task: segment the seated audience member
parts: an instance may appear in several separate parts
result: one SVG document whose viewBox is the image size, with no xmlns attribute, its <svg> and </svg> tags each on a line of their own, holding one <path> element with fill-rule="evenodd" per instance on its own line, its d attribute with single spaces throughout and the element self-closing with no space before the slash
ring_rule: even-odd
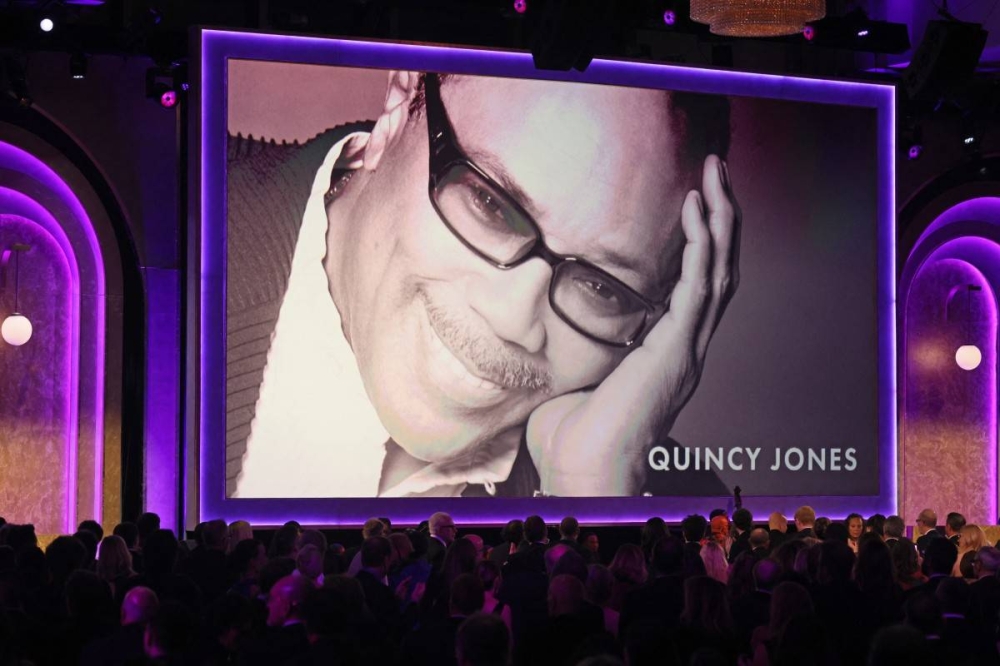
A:
<svg viewBox="0 0 1000 666">
<path fill-rule="evenodd" d="M 196 616 L 183 604 L 175 602 L 165 602 L 146 627 L 144 637 L 144 649 L 150 664 L 185 664 L 194 662 L 192 653 L 194 649 L 197 623 Z"/>
<path fill-rule="evenodd" d="M 905 592 L 925 582 L 926 577 L 921 570 L 915 544 L 905 537 L 892 540 L 890 547 L 895 574 L 895 579 L 901 589 Z"/>
<path fill-rule="evenodd" d="M 634 625 L 644 625 L 638 631 L 644 634 L 646 626 L 654 626 L 660 630 L 668 630 L 677 626 L 683 607 L 683 596 L 685 545 L 678 537 L 669 536 L 662 539 L 654 546 L 652 566 L 653 576 L 646 584 L 626 594 L 622 603 L 619 625 L 619 635 L 627 639 L 628 633 Z"/>
<path fill-rule="evenodd" d="M 950 512 L 946 518 L 944 533 L 945 537 L 952 541 L 958 548 L 961 529 L 966 526 L 966 519 L 961 513 L 955 512 Z"/>
<path fill-rule="evenodd" d="M 725 585 L 728 581 L 728 565 L 725 553 L 721 544 L 716 541 L 712 540 L 706 542 L 702 547 L 699 554 L 704 564 L 706 575 L 716 580 Z"/>
<path fill-rule="evenodd" d="M 614 580 L 613 576 L 606 566 L 591 563 L 588 567 L 588 576 L 585 584 L 586 600 L 601 609 L 604 617 L 604 629 L 615 637 L 619 636 L 619 625 L 620 613 L 609 606 Z"/>
<path fill-rule="evenodd" d="M 773 550 L 777 548 L 785 541 L 787 534 L 788 522 L 784 515 L 779 512 L 775 512 L 769 515 L 768 523 L 770 547 Z"/>
<path fill-rule="evenodd" d="M 723 658 L 722 663 L 734 663 L 738 650 L 734 626 L 724 584 L 707 576 L 695 576 L 684 581 L 684 609 L 680 616 L 678 629 L 673 634 L 681 664 L 689 663 L 693 654 L 700 648 L 709 647 Z"/>
<path fill-rule="evenodd" d="M 921 555 L 925 553 L 930 540 L 936 538 L 943 536 L 937 527 L 937 514 L 931 509 L 925 509 L 920 512 L 915 522 L 915 528 L 914 532 L 915 542 L 918 550 Z"/>
<path fill-rule="evenodd" d="M 731 526 L 733 539 L 729 551 L 729 560 L 734 561 L 741 553 L 750 551 L 749 539 L 753 527 L 753 516 L 749 509 L 744 508 L 740 508 L 733 513 Z"/>
<path fill-rule="evenodd" d="M 798 508 L 794 515 L 794 520 L 796 527 L 796 532 L 791 538 L 799 539 L 814 538 L 816 537 L 814 529 L 816 517 L 814 509 L 807 504 Z"/>
<path fill-rule="evenodd" d="M 445 617 L 433 619 L 423 622 L 404 637 L 400 650 L 401 662 L 414 666 L 445 666 L 456 663 L 456 636 L 459 627 L 465 619 L 482 610 L 484 599 L 484 591 L 480 580 L 472 574 L 463 574 L 455 578 L 450 587 L 448 606 L 448 612 Z"/>
<path fill-rule="evenodd" d="M 600 543 L 598 535 L 594 532 L 584 532 L 581 537 L 581 543 L 583 547 L 585 558 L 589 564 L 602 564 L 602 559 L 600 553 Z"/>
<path fill-rule="evenodd" d="M 609 570 L 614 578 L 614 582 L 610 606 L 616 610 L 621 610 L 624 597 L 630 592 L 640 587 L 646 582 L 648 575 L 644 554 L 638 546 L 626 543 L 620 546 L 609 566 Z"/>
<path fill-rule="evenodd" d="M 883 527 L 884 533 L 884 539 L 887 544 L 891 546 L 893 542 L 897 541 L 905 536 L 905 525 L 903 519 L 898 516 L 894 515 L 888 517 L 885 522 Z"/>
<path fill-rule="evenodd" d="M 858 554 L 859 540 L 864 531 L 864 519 L 860 514 L 852 513 L 845 519 L 844 524 L 847 530 L 847 537 L 846 541 L 852 552 Z"/>
<path fill-rule="evenodd" d="M 247 521 L 241 520 L 237 520 L 228 525 L 227 555 L 233 551 L 238 543 L 245 540 L 249 540 L 254 538 L 252 527 Z"/>
<path fill-rule="evenodd" d="M 753 632 L 750 644 L 750 651 L 753 657 L 753 666 L 767 666 L 775 663 L 778 642 L 783 635 L 789 623 L 796 617 L 812 617 L 815 611 L 812 600 L 807 589 L 798 583 L 790 582 L 782 582 L 773 588 L 773 592 L 770 598 L 769 617 L 767 624 L 758 626 Z M 761 567 L 760 572 L 765 575 L 770 575 L 770 571 L 765 567 Z M 763 560 L 759 566 L 764 564 Z"/>
<path fill-rule="evenodd" d="M 206 603 L 210 603 L 225 593 L 229 586 L 226 565 L 226 556 L 228 548 L 228 525 L 224 520 L 218 519 L 205 522 L 201 532 L 201 545 L 194 550 L 183 563 L 182 571 L 196 583 Z"/>
<path fill-rule="evenodd" d="M 977 525 L 965 525 L 960 530 L 958 536 L 958 553 L 956 563 L 952 575 L 956 577 L 962 577 L 972 580 L 976 579 L 972 564 L 976 552 L 988 544 L 985 533 L 982 528 Z"/>
<path fill-rule="evenodd" d="M 749 541 L 749 549 L 751 554 L 756 561 L 764 558 L 770 554 L 771 546 L 770 535 L 768 531 L 762 528 L 756 528 L 750 532 Z"/>
<path fill-rule="evenodd" d="M 102 540 L 96 570 L 99 577 L 110 585 L 112 594 L 116 595 L 116 588 L 121 585 L 129 578 L 135 575 L 132 566 L 132 560 L 131 555 L 124 540 L 120 536 L 111 535 Z"/>
<path fill-rule="evenodd" d="M 477 613 L 465 619 L 459 627 L 455 638 L 455 655 L 458 666 L 507 666 L 509 662 L 510 634 L 504 622 L 492 614 Z"/>
<path fill-rule="evenodd" d="M 517 519 L 508 522 L 501 531 L 501 542 L 490 551 L 489 559 L 495 563 L 498 567 L 502 567 L 507 561 L 511 554 L 515 552 L 520 544 L 524 539 L 524 521 Z"/>
</svg>

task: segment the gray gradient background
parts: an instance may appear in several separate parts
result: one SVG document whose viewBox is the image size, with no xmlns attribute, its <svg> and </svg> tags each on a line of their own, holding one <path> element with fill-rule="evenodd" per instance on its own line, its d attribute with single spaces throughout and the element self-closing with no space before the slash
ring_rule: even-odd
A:
<svg viewBox="0 0 1000 666">
<path fill-rule="evenodd" d="M 739 484 L 748 495 L 857 495 L 878 493 L 877 363 L 876 311 L 877 145 L 875 109 L 732 97 L 732 145 L 728 161 L 734 189 L 744 215 L 741 257 L 741 285 L 711 344 L 701 384 L 670 434 L 687 447 L 763 447 L 756 472 L 723 471 L 718 475 L 729 486 Z M 377 117 L 384 99 L 386 71 L 230 60 L 228 88 L 229 133 L 300 142 L 341 123 Z M 769 472 L 774 447 L 856 447 L 859 468 L 854 472 Z"/>
</svg>

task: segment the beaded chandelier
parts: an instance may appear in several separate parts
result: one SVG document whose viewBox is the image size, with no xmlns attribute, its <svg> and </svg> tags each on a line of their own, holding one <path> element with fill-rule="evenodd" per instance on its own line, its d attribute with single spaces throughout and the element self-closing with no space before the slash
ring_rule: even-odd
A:
<svg viewBox="0 0 1000 666">
<path fill-rule="evenodd" d="M 709 24 L 711 32 L 718 35 L 746 37 L 768 37 L 797 34 L 803 31 L 806 23 L 819 20 L 825 16 L 826 4 L 825 0 L 691 0 L 690 9 L 690 18 L 694 21 Z"/>
</svg>

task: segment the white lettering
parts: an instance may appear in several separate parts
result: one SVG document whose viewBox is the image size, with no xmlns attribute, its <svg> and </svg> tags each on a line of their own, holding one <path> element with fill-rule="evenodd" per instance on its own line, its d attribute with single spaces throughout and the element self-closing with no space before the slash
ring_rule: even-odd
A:
<svg viewBox="0 0 1000 666">
<path fill-rule="evenodd" d="M 705 449 L 705 470 L 711 470 L 711 463 L 714 461 L 719 470 L 724 470 L 723 461 L 723 449 L 719 448 L 717 451 L 717 455 L 710 449 Z"/>
<path fill-rule="evenodd" d="M 844 468 L 847 471 L 854 471 L 857 467 L 857 462 L 855 456 L 856 452 L 856 448 L 848 448 L 845 453 L 845 457 L 847 462 Z"/>
<path fill-rule="evenodd" d="M 818 454 L 814 449 L 810 448 L 808 451 L 808 468 L 811 472 L 814 468 L 814 467 L 825 471 L 826 467 L 826 449 L 820 449 Z"/>
<path fill-rule="evenodd" d="M 727 461 L 729 469 L 737 471 L 741 471 L 743 468 L 743 464 L 735 462 L 734 457 L 738 454 L 744 453 L 742 447 L 736 447 L 728 451 Z"/>
<path fill-rule="evenodd" d="M 791 471 L 798 471 L 803 466 L 805 458 L 801 449 L 794 447 L 786 452 L 784 459 L 785 467 Z M 792 455 L 797 456 L 797 463 L 791 463 Z"/>
<path fill-rule="evenodd" d="M 648 462 L 651 469 L 658 471 L 669 471 L 669 453 L 666 448 L 659 446 L 655 446 L 650 451 L 648 457 Z"/>
</svg>

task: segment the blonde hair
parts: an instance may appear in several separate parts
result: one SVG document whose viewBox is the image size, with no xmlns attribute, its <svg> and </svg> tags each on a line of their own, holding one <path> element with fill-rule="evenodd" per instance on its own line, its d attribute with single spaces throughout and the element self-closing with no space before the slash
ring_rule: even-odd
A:
<svg viewBox="0 0 1000 666">
<path fill-rule="evenodd" d="M 246 521 L 240 519 L 229 524 L 228 529 L 228 533 L 229 539 L 227 547 L 227 552 L 231 553 L 239 542 L 245 540 L 254 539 L 251 525 Z"/>
<path fill-rule="evenodd" d="M 959 549 L 964 552 L 973 551 L 978 551 L 985 546 L 990 545 L 987 540 L 984 530 L 977 525 L 967 525 L 962 527 L 959 533 Z"/>
<path fill-rule="evenodd" d="M 111 535 L 104 538 L 100 544 L 99 555 L 96 567 L 96 572 L 101 579 L 113 583 L 118 577 L 135 575 L 132 569 L 132 558 L 125 542 L 120 536 Z"/>
</svg>

